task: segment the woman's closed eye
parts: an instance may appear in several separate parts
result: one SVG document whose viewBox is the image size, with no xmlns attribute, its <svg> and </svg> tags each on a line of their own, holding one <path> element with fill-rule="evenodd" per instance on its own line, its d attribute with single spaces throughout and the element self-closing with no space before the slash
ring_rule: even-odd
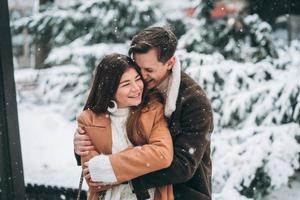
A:
<svg viewBox="0 0 300 200">
<path fill-rule="evenodd" d="M 127 80 L 123 81 L 119 84 L 119 88 L 127 87 L 130 86 L 131 83 L 136 82 L 142 80 L 140 75 L 137 75 L 134 80 Z"/>
<path fill-rule="evenodd" d="M 122 84 L 121 83 L 119 87 L 126 87 L 130 85 L 130 83 L 128 82 Z"/>
<path fill-rule="evenodd" d="M 135 81 L 137 81 L 141 80 L 141 77 L 139 76 L 137 77 L 136 77 Z"/>
</svg>

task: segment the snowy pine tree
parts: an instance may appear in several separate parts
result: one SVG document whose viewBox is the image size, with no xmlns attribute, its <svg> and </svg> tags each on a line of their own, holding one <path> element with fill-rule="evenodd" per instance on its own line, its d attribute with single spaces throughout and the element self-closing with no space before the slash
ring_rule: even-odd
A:
<svg viewBox="0 0 300 200">
<path fill-rule="evenodd" d="M 29 34 L 33 36 L 33 42 L 40 41 L 48 37 L 50 48 L 58 47 L 75 43 L 79 46 L 89 45 L 106 42 L 107 43 L 123 43 L 131 39 L 131 37 L 141 30 L 151 25 L 161 18 L 156 2 L 147 1 L 133 0 L 89 0 L 87 1 L 76 1 L 72 5 L 65 7 L 58 7 L 53 4 L 48 7 L 37 14 L 30 17 L 18 19 L 12 23 L 12 31 L 14 35 L 21 34 L 24 29 L 28 30 Z"/>
<path fill-rule="evenodd" d="M 264 22 L 256 15 L 244 17 L 246 16 L 236 15 L 226 16 L 222 18 L 214 19 L 211 16 L 212 8 L 213 10 L 215 1 L 209 0 L 202 0 L 199 5 L 196 12 L 197 18 L 187 29 L 187 33 L 183 35 L 179 42 L 180 48 L 185 48 L 189 52 L 194 51 L 202 53 L 210 54 L 214 52 L 218 52 L 225 56 L 225 58 L 240 61 L 252 61 L 257 62 L 269 56 L 276 58 L 277 54 L 271 39 L 271 26 L 265 22 Z"/>
<path fill-rule="evenodd" d="M 140 30 L 151 25 L 159 19 L 160 15 L 156 4 L 149 1 L 129 0 L 122 1 L 118 0 L 89 0 L 87 1 L 76 1 L 72 5 L 65 7 L 58 7 L 53 4 L 49 6 L 41 12 L 35 15 L 15 21 L 12 25 L 13 33 L 17 34 L 21 33 L 24 28 L 28 29 L 29 33 L 33 35 L 36 40 L 43 38 L 45 34 L 50 34 L 54 46 L 61 46 L 69 43 L 79 38 L 83 39 L 84 44 L 92 44 L 102 42 L 123 42 L 128 40 Z M 146 6 L 142 4 L 148 4 Z"/>
<path fill-rule="evenodd" d="M 200 54 L 183 50 L 177 52 L 184 70 L 196 80 L 206 90 L 209 97 L 212 101 L 215 119 L 215 131 L 213 135 L 213 149 L 212 154 L 214 162 L 213 177 L 214 198 L 218 200 L 225 200 L 229 195 L 234 199 L 255 199 L 268 193 L 275 189 L 287 184 L 290 179 L 300 167 L 299 159 L 300 151 L 300 83 L 299 79 L 300 73 L 298 66 L 300 62 L 300 43 L 295 41 L 289 49 L 278 49 L 279 58 L 261 61 L 256 63 L 240 63 L 230 60 L 225 60 L 221 54 L 215 53 L 211 55 Z"/>
</svg>

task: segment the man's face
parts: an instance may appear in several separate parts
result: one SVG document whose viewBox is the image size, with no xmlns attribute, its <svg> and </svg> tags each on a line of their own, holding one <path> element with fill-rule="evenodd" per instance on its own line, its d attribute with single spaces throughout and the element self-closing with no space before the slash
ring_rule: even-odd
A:
<svg viewBox="0 0 300 200">
<path fill-rule="evenodd" d="M 156 49 L 152 49 L 145 53 L 140 54 L 136 53 L 134 55 L 134 59 L 141 69 L 142 75 L 145 80 L 148 84 L 148 88 L 151 89 L 158 86 L 170 73 L 170 71 L 172 68 L 174 64 L 174 57 L 170 58 L 165 64 L 159 61 L 158 60 L 157 51 Z"/>
</svg>

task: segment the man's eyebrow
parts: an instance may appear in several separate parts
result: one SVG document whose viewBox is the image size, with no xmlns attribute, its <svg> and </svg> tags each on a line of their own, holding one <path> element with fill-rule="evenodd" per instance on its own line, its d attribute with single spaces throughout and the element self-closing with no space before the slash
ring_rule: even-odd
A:
<svg viewBox="0 0 300 200">
<path fill-rule="evenodd" d="M 144 69 L 148 70 L 152 70 L 154 68 L 150 67 L 144 67 Z"/>
</svg>

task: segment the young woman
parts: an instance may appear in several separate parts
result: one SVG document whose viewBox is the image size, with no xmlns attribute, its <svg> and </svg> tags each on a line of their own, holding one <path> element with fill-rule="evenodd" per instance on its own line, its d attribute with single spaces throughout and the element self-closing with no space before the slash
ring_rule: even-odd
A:
<svg viewBox="0 0 300 200">
<path fill-rule="evenodd" d="M 163 113 L 163 105 L 159 94 L 154 91 L 147 91 L 138 66 L 128 57 L 120 54 L 112 54 L 103 58 L 103 59 L 97 67 L 91 90 L 83 111 L 80 114 L 77 120 L 80 127 L 84 129 L 90 138 L 96 150 L 89 151 L 89 155 L 81 157 L 81 162 L 86 180 L 89 186 L 89 190 L 88 199 L 125 200 L 137 199 L 130 184 L 130 180 L 139 176 L 161 169 L 168 167 L 171 163 L 173 158 L 173 153 L 172 140 Z M 172 185 L 149 189 L 150 199 L 159 200 L 169 200 L 174 198 L 173 196 Z M 113 185 L 99 188 L 94 186 L 93 182 L 101 182 Z"/>
</svg>

